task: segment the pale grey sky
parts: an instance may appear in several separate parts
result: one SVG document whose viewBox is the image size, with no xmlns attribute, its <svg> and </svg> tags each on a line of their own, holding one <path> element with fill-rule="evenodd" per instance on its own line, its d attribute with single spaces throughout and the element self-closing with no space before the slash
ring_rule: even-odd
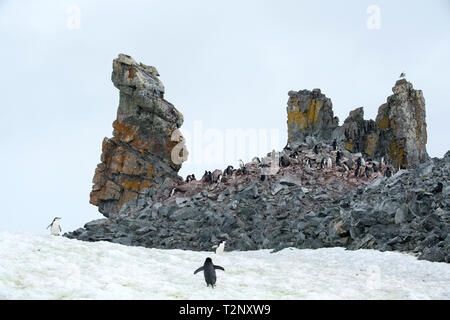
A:
<svg viewBox="0 0 450 320">
<path fill-rule="evenodd" d="M 427 149 L 430 156 L 442 157 L 449 148 L 450 134 L 448 127 L 450 94 L 448 75 L 450 68 L 450 1 L 436 1 L 248 1 L 41 1 L 1 0 L 0 5 L 0 58 L 2 62 L 0 117 L 1 166 L 4 175 L 0 188 L 1 210 L 0 230 L 46 233 L 45 228 L 55 216 L 63 217 L 61 224 L 65 231 L 76 229 L 91 220 L 102 217 L 88 201 L 95 168 L 100 159 L 102 138 L 112 136 L 112 123 L 116 116 L 119 93 L 110 80 L 113 59 L 120 53 L 125 53 L 146 64 L 156 66 L 166 89 L 165 97 L 183 113 L 186 122 L 180 130 L 198 144 L 190 147 L 191 155 L 205 153 L 216 145 L 212 137 L 239 129 L 261 133 L 277 131 L 278 138 L 264 149 L 264 144 L 257 150 L 258 156 L 274 148 L 281 149 L 286 142 L 286 107 L 288 90 L 320 88 L 333 101 L 333 109 L 341 124 L 351 110 L 363 105 L 366 119 L 374 119 L 379 106 L 384 103 L 400 73 L 404 70 L 415 88 L 424 91 L 428 137 Z M 215 161 L 192 156 L 179 172 L 183 177 L 193 172 L 198 176 L 206 169 L 223 168 L 231 161 L 218 156 Z M 235 156 L 233 164 L 240 158 L 249 161 L 253 155 L 250 146 L 244 152 L 224 146 L 224 152 Z M 373 11 L 366 10 L 374 4 L 380 11 L 374 30 Z M 201 123 L 203 140 L 195 137 L 195 123 Z M 79 26 L 76 18 L 79 9 Z"/>
</svg>

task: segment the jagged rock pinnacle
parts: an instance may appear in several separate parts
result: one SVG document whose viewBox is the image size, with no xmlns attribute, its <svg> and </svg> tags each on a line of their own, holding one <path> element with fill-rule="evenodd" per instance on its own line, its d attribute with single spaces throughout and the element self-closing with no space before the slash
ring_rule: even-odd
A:
<svg viewBox="0 0 450 320">
<path fill-rule="evenodd" d="M 165 179 L 180 180 L 177 173 L 181 166 L 181 162 L 186 159 L 187 153 L 183 138 L 177 129 L 183 124 L 183 116 L 172 104 L 163 99 L 164 93 L 164 86 L 158 78 L 159 74 L 155 67 L 136 63 L 134 59 L 127 55 L 119 54 L 118 58 L 113 61 L 112 83 L 120 90 L 120 100 L 116 119 L 113 124 L 113 138 L 105 138 L 102 147 L 101 163 L 97 167 L 93 180 L 94 185 L 90 197 L 90 203 L 95 204 L 106 217 L 118 212 L 123 204 L 136 202 L 141 199 L 145 199 L 148 188 L 154 184 L 162 183 Z M 181 161 L 174 161 L 173 149 L 181 143 L 183 147 L 178 151 Z"/>
</svg>

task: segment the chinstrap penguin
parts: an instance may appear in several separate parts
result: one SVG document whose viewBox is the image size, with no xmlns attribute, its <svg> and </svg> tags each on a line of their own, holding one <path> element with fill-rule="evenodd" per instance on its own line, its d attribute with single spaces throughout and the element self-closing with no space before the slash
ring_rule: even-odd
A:
<svg viewBox="0 0 450 320">
<path fill-rule="evenodd" d="M 197 269 L 194 273 L 194 275 L 199 272 L 203 270 L 205 281 L 208 287 L 210 284 L 213 289 L 216 282 L 216 274 L 215 269 L 217 269 L 225 271 L 226 270 L 222 267 L 217 265 L 214 265 L 211 258 L 207 257 L 205 261 L 203 266 Z"/>
<path fill-rule="evenodd" d="M 47 229 L 50 228 L 51 235 L 53 235 L 58 236 L 59 234 L 62 230 L 61 226 L 59 224 L 59 220 L 61 220 L 61 218 L 59 217 L 55 217 L 52 222 L 47 228 Z"/>
</svg>

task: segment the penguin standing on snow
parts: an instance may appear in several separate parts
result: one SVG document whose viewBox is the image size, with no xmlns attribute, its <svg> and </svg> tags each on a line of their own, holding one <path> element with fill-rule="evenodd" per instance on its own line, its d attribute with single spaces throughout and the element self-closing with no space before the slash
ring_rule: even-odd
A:
<svg viewBox="0 0 450 320">
<path fill-rule="evenodd" d="M 52 222 L 47 228 L 47 229 L 50 228 L 51 234 L 52 235 L 58 236 L 59 234 L 62 230 L 61 226 L 59 224 L 60 217 L 55 217 Z"/>
<path fill-rule="evenodd" d="M 216 282 L 216 274 L 215 269 L 217 269 L 225 271 L 226 270 L 222 267 L 217 265 L 214 265 L 211 258 L 207 257 L 205 261 L 203 266 L 197 269 L 194 273 L 194 275 L 199 272 L 202 271 L 204 272 L 204 276 L 207 286 L 207 288 L 210 284 L 213 289 Z"/>
<path fill-rule="evenodd" d="M 218 246 L 216 250 L 216 254 L 222 254 L 224 251 L 224 249 L 226 241 L 222 241 L 224 242 L 221 242 L 219 246 Z"/>
</svg>

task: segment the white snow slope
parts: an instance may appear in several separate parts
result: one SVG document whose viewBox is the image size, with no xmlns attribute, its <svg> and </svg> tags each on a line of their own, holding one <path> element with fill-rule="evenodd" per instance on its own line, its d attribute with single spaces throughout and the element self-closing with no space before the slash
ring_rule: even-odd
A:
<svg viewBox="0 0 450 320">
<path fill-rule="evenodd" d="M 212 252 L 199 252 L 179 250 L 165 250 L 126 246 L 105 242 L 85 242 L 54 236 L 0 231 L 0 299 L 238 299 L 450 299 L 450 264 L 419 261 L 413 256 L 403 253 L 369 250 L 347 251 L 342 248 L 328 248 L 313 250 L 287 249 L 271 254 L 269 250 L 225 252 L 220 256 Z M 224 267 L 226 271 L 217 270 L 216 288 L 207 287 L 202 273 L 193 274 L 194 270 L 201 266 L 208 255 L 213 262 Z"/>
</svg>

